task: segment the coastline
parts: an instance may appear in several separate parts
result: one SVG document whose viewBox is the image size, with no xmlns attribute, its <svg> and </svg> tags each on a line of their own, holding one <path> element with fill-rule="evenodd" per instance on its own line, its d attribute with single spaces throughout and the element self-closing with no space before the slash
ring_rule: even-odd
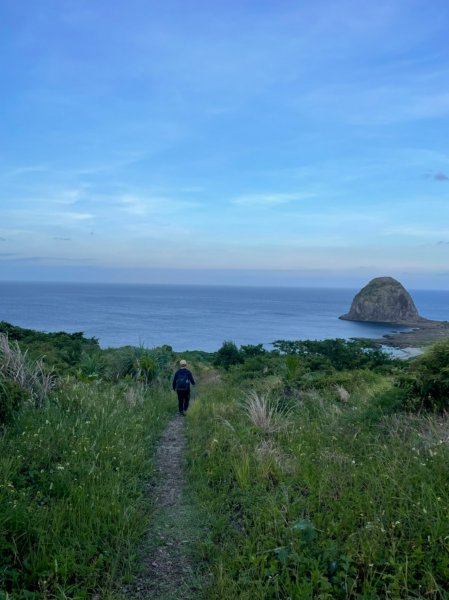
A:
<svg viewBox="0 0 449 600">
<path fill-rule="evenodd" d="M 389 334 L 385 334 L 380 340 L 379 338 L 375 341 L 381 341 L 383 345 L 401 349 L 401 350 L 413 348 L 422 348 L 435 342 L 449 338 L 449 321 L 426 321 L 421 323 L 410 326 L 414 328 L 410 331 L 402 332 L 397 332 Z"/>
</svg>

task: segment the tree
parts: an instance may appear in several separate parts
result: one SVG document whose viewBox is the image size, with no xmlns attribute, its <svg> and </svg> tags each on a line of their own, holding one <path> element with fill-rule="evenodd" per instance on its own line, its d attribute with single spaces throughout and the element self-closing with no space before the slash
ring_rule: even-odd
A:
<svg viewBox="0 0 449 600">
<path fill-rule="evenodd" d="M 233 365 L 240 364 L 243 362 L 243 358 L 237 347 L 235 343 L 231 341 L 224 341 L 221 347 L 218 351 L 214 360 L 214 365 L 223 367 L 227 370 Z"/>
</svg>

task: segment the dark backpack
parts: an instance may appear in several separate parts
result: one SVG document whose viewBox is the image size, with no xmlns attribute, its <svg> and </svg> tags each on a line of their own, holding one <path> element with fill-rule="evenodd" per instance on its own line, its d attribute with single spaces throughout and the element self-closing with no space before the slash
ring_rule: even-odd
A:
<svg viewBox="0 0 449 600">
<path fill-rule="evenodd" d="M 183 369 L 179 371 L 179 372 L 176 379 L 176 390 L 185 390 L 189 389 L 189 374 L 187 370 Z"/>
</svg>

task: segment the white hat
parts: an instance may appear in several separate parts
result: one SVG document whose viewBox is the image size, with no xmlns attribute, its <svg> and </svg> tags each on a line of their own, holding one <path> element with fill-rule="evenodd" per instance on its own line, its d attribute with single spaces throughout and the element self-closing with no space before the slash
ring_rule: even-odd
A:
<svg viewBox="0 0 449 600">
<path fill-rule="evenodd" d="M 186 366 L 187 364 L 186 360 L 182 359 L 179 364 L 181 365 L 179 366 Z"/>
</svg>

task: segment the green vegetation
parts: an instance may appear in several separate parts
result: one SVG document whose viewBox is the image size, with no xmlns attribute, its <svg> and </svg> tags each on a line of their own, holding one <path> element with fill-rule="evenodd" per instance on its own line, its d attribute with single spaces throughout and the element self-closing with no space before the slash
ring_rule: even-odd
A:
<svg viewBox="0 0 449 600">
<path fill-rule="evenodd" d="M 409 407 L 415 410 L 423 409 L 444 412 L 449 408 L 449 340 L 445 340 L 434 344 L 431 348 L 412 363 L 410 367 L 397 384 L 406 390 L 406 400 Z"/>
<path fill-rule="evenodd" d="M 208 387 L 191 411 L 188 428 L 190 477 L 199 504 L 203 507 L 211 534 L 201 545 L 207 597 L 215 600 L 300 599 L 353 599 L 448 598 L 449 560 L 449 481 L 446 467 L 449 459 L 447 417 L 431 412 L 410 412 L 410 386 L 405 393 L 400 386 L 402 380 L 436 381 L 428 395 L 428 409 L 446 409 L 449 401 L 444 384 L 449 361 L 449 344 L 438 345 L 417 361 L 401 362 L 363 344 L 331 340 L 323 342 L 276 343 L 277 349 L 287 354 L 268 353 L 261 358 L 265 364 L 251 382 L 244 362 L 229 368 L 224 381 Z"/>
<path fill-rule="evenodd" d="M 152 517 L 151 503 L 144 494 L 146 481 L 152 476 L 155 445 L 176 403 L 168 395 L 166 381 L 171 368 L 172 351 L 167 347 L 151 350 L 141 348 L 100 351 L 95 341 L 83 339 L 82 334 L 43 334 L 8 326 L 9 339 L 0 335 L 0 425 L 4 426 L 0 438 L 0 598 L 28 599 L 113 597 L 124 577 L 129 576 L 134 569 L 139 542 Z M 44 347 L 47 353 L 45 359 L 35 358 Z"/>
<path fill-rule="evenodd" d="M 277 341 L 270 352 L 261 345 L 239 347 L 227 340 L 216 354 L 196 351 L 184 353 L 199 383 L 200 394 L 188 414 L 187 492 L 202 526 L 189 553 L 196 557 L 202 596 L 212 600 L 315 599 L 359 600 L 420 598 L 438 600 L 448 598 L 449 562 L 449 439 L 447 416 L 449 397 L 449 341 L 436 344 L 419 358 L 400 362 L 365 340 Z M 95 340 L 86 340 L 82 334 L 44 334 L 1 324 L 0 341 L 0 598 L 16 600 L 54 598 L 121 598 L 120 587 L 136 571 L 140 541 L 153 523 L 154 508 L 144 489 L 154 472 L 154 448 L 176 406 L 169 382 L 179 356 L 168 346 L 151 349 L 129 347 L 101 350 Z"/>
</svg>

